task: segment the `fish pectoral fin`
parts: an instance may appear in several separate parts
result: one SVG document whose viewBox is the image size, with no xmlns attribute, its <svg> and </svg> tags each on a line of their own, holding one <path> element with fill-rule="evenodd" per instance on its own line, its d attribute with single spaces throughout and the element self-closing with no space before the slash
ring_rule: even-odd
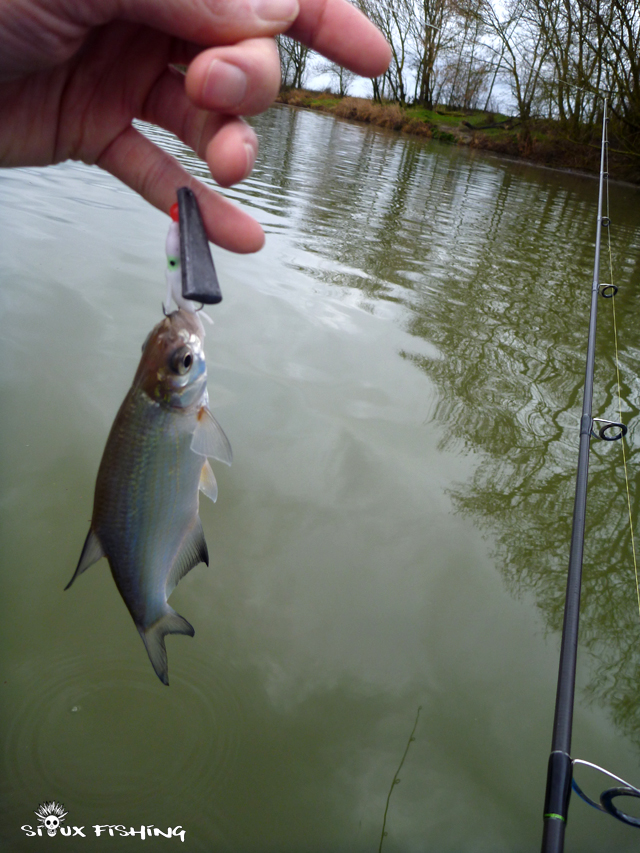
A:
<svg viewBox="0 0 640 853">
<path fill-rule="evenodd" d="M 215 503 L 217 499 L 218 491 L 217 483 L 211 466 L 206 458 L 201 473 L 199 484 L 199 488 L 211 501 Z"/>
<path fill-rule="evenodd" d="M 196 515 L 196 523 L 183 542 L 182 547 L 175 560 L 168 575 L 166 585 L 166 597 L 168 598 L 177 584 L 190 570 L 201 562 L 208 565 L 209 561 L 208 551 L 200 518 Z"/>
<path fill-rule="evenodd" d="M 196 454 L 216 459 L 228 465 L 232 464 L 232 451 L 230 443 L 224 431 L 208 408 L 204 405 L 198 412 L 196 424 L 191 443 L 191 448 Z"/>
<path fill-rule="evenodd" d="M 193 637 L 195 632 L 189 622 L 170 608 L 166 612 L 157 620 L 145 629 L 141 625 L 137 626 L 153 667 L 161 682 L 168 686 L 168 663 L 164 637 L 168 634 L 184 634 Z"/>
<path fill-rule="evenodd" d="M 72 585 L 76 578 L 92 565 L 105 555 L 103 548 L 95 532 L 90 528 L 84 544 L 82 552 L 77 566 L 73 576 L 65 588 L 66 591 Z"/>
</svg>

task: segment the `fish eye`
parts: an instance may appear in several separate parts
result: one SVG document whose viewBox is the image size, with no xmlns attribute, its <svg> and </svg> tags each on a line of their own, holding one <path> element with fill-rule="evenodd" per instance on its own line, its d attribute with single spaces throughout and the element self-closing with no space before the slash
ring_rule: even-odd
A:
<svg viewBox="0 0 640 853">
<path fill-rule="evenodd" d="M 190 369 L 193 363 L 193 354 L 190 348 L 185 346 L 177 350 L 172 356 L 170 360 L 169 365 L 172 371 L 180 375 L 186 374 Z"/>
</svg>

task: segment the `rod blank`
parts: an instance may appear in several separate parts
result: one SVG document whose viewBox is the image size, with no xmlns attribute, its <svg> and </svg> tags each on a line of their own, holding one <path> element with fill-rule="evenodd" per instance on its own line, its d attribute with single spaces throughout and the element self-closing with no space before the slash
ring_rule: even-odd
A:
<svg viewBox="0 0 640 853">
<path fill-rule="evenodd" d="M 589 463 L 589 447 L 592 428 L 592 410 L 596 328 L 599 284 L 601 233 L 606 218 L 602 217 L 603 192 L 604 186 L 607 113 L 607 99 L 604 103 L 595 253 L 584 389 L 571 542 L 557 688 L 551 752 L 549 761 L 545 802 L 542 853 L 562 853 L 571 790 L 572 768 L 570 756 L 574 703 L 580 603 Z"/>
</svg>

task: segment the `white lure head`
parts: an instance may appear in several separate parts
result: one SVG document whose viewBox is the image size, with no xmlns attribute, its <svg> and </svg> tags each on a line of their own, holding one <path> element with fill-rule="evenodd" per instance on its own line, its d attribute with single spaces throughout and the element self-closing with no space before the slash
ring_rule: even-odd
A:
<svg viewBox="0 0 640 853">
<path fill-rule="evenodd" d="M 165 312 L 169 312 L 172 299 L 178 308 L 191 313 L 199 312 L 201 307 L 199 303 L 186 299 L 182 295 L 182 282 L 179 221 L 171 221 L 166 241 L 167 268 L 166 273 L 167 290 L 164 306 Z M 213 322 L 209 316 L 205 314 L 204 315 L 209 322 Z"/>
</svg>

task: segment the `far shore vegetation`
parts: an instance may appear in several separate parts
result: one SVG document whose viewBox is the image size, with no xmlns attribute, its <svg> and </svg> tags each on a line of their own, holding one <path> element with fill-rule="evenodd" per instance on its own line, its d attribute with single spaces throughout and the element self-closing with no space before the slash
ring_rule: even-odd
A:
<svg viewBox="0 0 640 853">
<path fill-rule="evenodd" d="M 419 105 L 402 105 L 392 102 L 377 103 L 372 99 L 337 94 L 330 91 L 283 88 L 277 100 L 282 104 L 316 110 L 409 135 L 472 148 L 481 149 L 551 167 L 597 173 L 600 166 L 600 142 L 601 126 L 594 126 L 589 139 L 583 134 L 580 141 L 571 138 L 560 121 L 549 119 L 530 119 L 525 123 L 515 117 L 478 109 L 449 108 L 438 104 L 432 110 Z M 610 143 L 609 156 L 611 177 L 640 184 L 640 152 L 636 155 L 616 148 L 614 137 Z"/>
<path fill-rule="evenodd" d="M 379 27 L 391 47 L 391 62 L 384 75 L 370 80 L 371 99 L 349 97 L 354 75 L 286 36 L 277 36 L 283 84 L 281 102 L 325 111 L 406 133 L 490 150 L 557 167 L 597 172 L 605 98 L 609 118 L 610 176 L 640 183 L 640 0 L 350 0 Z M 311 80 L 339 94 L 307 91 Z"/>
</svg>

